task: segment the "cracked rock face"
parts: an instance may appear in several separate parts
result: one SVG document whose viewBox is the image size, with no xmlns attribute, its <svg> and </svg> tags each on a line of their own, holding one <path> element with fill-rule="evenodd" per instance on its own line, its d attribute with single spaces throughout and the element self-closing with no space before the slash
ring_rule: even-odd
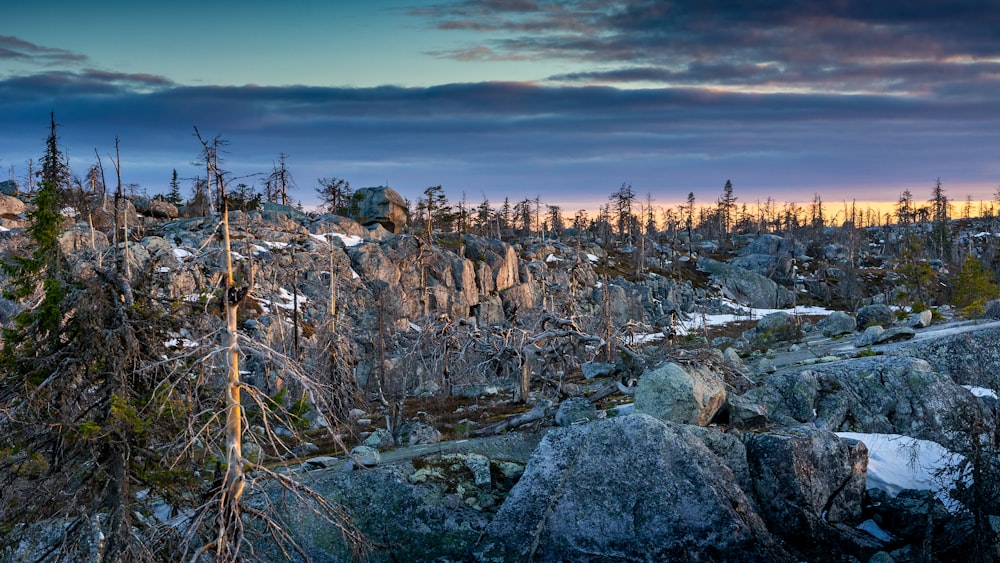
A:
<svg viewBox="0 0 1000 563">
<path fill-rule="evenodd" d="M 400 194 L 391 188 L 387 187 L 370 187 L 357 190 L 353 195 L 351 205 L 353 218 L 365 226 L 380 225 L 392 233 L 400 233 L 407 224 L 406 215 L 406 203 Z"/>
<path fill-rule="evenodd" d="M 647 415 L 636 414 L 552 431 L 543 440 L 531 458 L 522 477 L 489 526 L 481 545 L 481 560 L 595 561 L 605 558 L 632 560 L 700 560 L 757 561 L 768 558 L 785 561 L 788 557 L 774 543 L 743 490 L 735 484 L 733 473 L 687 426 L 660 421 Z"/>
</svg>

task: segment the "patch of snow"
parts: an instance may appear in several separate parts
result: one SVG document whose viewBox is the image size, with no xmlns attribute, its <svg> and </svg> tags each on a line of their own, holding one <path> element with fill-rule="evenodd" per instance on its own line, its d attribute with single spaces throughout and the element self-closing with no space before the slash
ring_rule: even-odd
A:
<svg viewBox="0 0 1000 563">
<path fill-rule="evenodd" d="M 331 238 L 340 238 L 343 243 L 346 247 L 353 247 L 360 244 L 364 241 L 360 236 L 354 235 L 348 235 L 343 233 L 331 232 L 330 233 L 310 234 L 312 238 L 328 243 Z"/>
<path fill-rule="evenodd" d="M 867 470 L 867 489 L 878 488 L 886 491 L 893 496 L 905 489 L 927 490 L 935 492 L 937 497 L 951 510 L 957 509 L 957 502 L 947 496 L 946 490 L 955 481 L 956 475 L 943 470 L 962 461 L 963 457 L 948 450 L 936 443 L 895 434 L 873 434 L 842 432 L 836 432 L 839 437 L 860 440 L 867 446 L 869 458 Z"/>
<path fill-rule="evenodd" d="M 65 207 L 60 210 L 60 215 L 67 217 L 75 217 L 79 215 L 79 212 L 75 208 L 71 207 Z"/>
<path fill-rule="evenodd" d="M 592 262 L 599 262 L 599 257 L 593 254 L 587 253 L 589 254 L 586 254 L 587 259 Z"/>
<path fill-rule="evenodd" d="M 173 253 L 178 260 L 182 260 L 188 257 L 195 256 L 192 252 L 182 248 L 172 248 Z"/>
<path fill-rule="evenodd" d="M 259 245 L 254 244 L 252 247 L 254 255 L 258 255 L 260 254 L 269 252 L 269 251 L 266 247 Z"/>
<path fill-rule="evenodd" d="M 979 397 L 990 397 L 994 399 L 998 398 L 997 394 L 995 390 L 985 388 L 966 385 L 962 385 L 962 387 L 970 391 L 974 396 Z"/>
<path fill-rule="evenodd" d="M 408 321 L 408 325 L 410 329 L 415 331 L 419 333 L 423 331 L 423 328 L 418 325 L 417 325 L 411 321 Z"/>
<path fill-rule="evenodd" d="M 168 267 L 162 266 L 164 267 L 159 267 L 157 270 L 158 273 L 167 273 L 171 271 L 172 270 Z"/>
<path fill-rule="evenodd" d="M 877 539 L 883 542 L 891 542 L 894 538 L 891 534 L 883 529 L 873 520 L 867 519 L 857 526 L 857 529 L 864 531 L 868 533 Z"/>
<path fill-rule="evenodd" d="M 238 261 L 245 260 L 245 257 L 238 253 L 239 252 L 231 251 L 231 256 L 234 261 Z"/>
<path fill-rule="evenodd" d="M 262 241 L 265 246 L 269 249 L 284 249 L 288 247 L 289 243 L 284 242 L 280 242 Z"/>
<path fill-rule="evenodd" d="M 351 276 L 352 274 L 352 279 L 359 279 L 360 277 L 358 273 L 352 268 L 350 268 Z"/>
<path fill-rule="evenodd" d="M 560 261 L 564 260 L 560 258 L 551 253 L 546 257 L 545 262 L 549 263 L 554 262 Z"/>
<path fill-rule="evenodd" d="M 757 320 L 768 314 L 776 312 L 782 312 L 792 315 L 826 316 L 834 311 L 825 308 L 812 306 L 806 307 L 798 307 L 790 309 L 763 309 L 743 307 L 733 302 L 729 302 L 732 308 L 740 312 L 731 314 L 704 314 L 692 313 L 690 320 L 683 323 L 683 327 L 687 330 L 701 329 L 707 326 L 718 326 L 740 321 Z"/>
<path fill-rule="evenodd" d="M 0 232 L 6 232 L 10 231 L 10 229 L 2 226 L 1 224 L 0 227 Z"/>
<path fill-rule="evenodd" d="M 662 340 L 666 335 L 662 332 L 655 333 L 646 333 L 629 335 L 625 337 L 625 340 L 629 345 L 646 344 Z"/>
<path fill-rule="evenodd" d="M 164 345 L 169 348 L 174 348 L 179 346 L 185 348 L 191 348 L 199 346 L 196 342 L 189 340 L 185 338 L 172 338 L 164 342 Z"/>
</svg>

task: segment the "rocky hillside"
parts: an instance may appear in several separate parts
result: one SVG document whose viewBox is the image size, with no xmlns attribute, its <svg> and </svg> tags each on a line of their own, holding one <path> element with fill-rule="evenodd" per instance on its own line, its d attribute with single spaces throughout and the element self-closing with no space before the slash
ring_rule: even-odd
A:
<svg viewBox="0 0 1000 563">
<path fill-rule="evenodd" d="M 358 554 L 337 524 L 314 509 L 333 500 L 365 536 L 372 560 L 582 561 L 645 560 L 799 561 L 804 560 L 911 561 L 998 556 L 992 523 L 1000 518 L 995 471 L 996 399 L 981 389 L 997 389 L 996 326 L 981 320 L 945 326 L 947 307 L 910 314 L 884 304 L 893 276 L 879 268 L 874 246 L 864 252 L 872 271 L 844 267 L 844 246 L 761 234 L 724 253 L 717 242 L 700 240 L 695 253 L 668 248 L 637 266 L 632 249 L 610 248 L 584 237 L 509 241 L 443 232 L 427 237 L 378 222 L 366 227 L 346 217 L 304 214 L 277 205 L 229 215 L 236 286 L 224 292 L 220 221 L 214 216 L 178 218 L 177 210 L 125 203 L 116 211 L 106 201 L 83 198 L 71 207 L 58 246 L 81 276 L 121 257 L 124 276 L 155 336 L 152 354 L 211 387 L 217 359 L 222 299 L 238 299 L 245 401 L 278 406 L 279 418 L 249 413 L 245 454 L 262 473 L 248 501 L 250 507 L 282 506 L 274 521 L 297 549 L 281 554 L 267 528 L 251 525 L 258 557 L 346 561 Z M 953 480 L 940 486 L 958 506 L 919 490 L 886 491 L 869 488 L 869 446 L 843 432 L 919 437 L 966 456 L 980 489 Z M 133 508 L 147 523 L 141 534 L 187 527 L 185 500 L 139 488 Z M 13 532 L 4 556 L 18 561 L 61 536 L 50 521 Z M 7 205 L 0 240 L 8 257 L 29 245 L 23 208 Z M 264 477 L 265 470 L 308 486 L 318 495 L 286 499 L 287 489 Z M 0 321 L 9 328 L 30 301 L 0 300 Z M 804 303 L 859 304 L 860 308 L 802 316 Z M 195 486 L 211 486 L 208 465 L 195 468 Z M 186 449 L 204 450 L 209 460 L 213 448 L 194 436 Z M 731 314 L 741 322 L 716 327 L 709 318 Z M 759 309 L 786 309 L 764 316 Z"/>
</svg>

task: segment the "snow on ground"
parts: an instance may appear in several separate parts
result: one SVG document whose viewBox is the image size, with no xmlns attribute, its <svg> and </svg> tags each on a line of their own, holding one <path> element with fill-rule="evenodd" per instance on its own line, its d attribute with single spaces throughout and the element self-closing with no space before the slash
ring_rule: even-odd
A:
<svg viewBox="0 0 1000 563">
<path fill-rule="evenodd" d="M 311 237 L 325 243 L 329 242 L 333 238 L 340 238 L 343 243 L 346 247 L 353 247 L 360 244 L 364 241 L 360 236 L 354 235 L 348 235 L 336 232 L 329 232 L 331 233 L 310 234 Z"/>
<path fill-rule="evenodd" d="M 587 259 L 591 262 L 599 262 L 599 257 L 593 254 L 587 253 L 589 254 L 586 254 Z"/>
<path fill-rule="evenodd" d="M 718 326 L 740 321 L 757 320 L 771 313 L 782 312 L 795 316 L 807 315 L 812 316 L 825 316 L 831 314 L 832 310 L 821 307 L 810 306 L 797 307 L 789 309 L 762 309 L 745 307 L 732 302 L 727 302 L 736 313 L 710 314 L 690 313 L 691 319 L 678 323 L 676 329 L 679 335 L 684 335 L 693 330 L 699 330 L 709 326 Z"/>
<path fill-rule="evenodd" d="M 985 388 L 966 385 L 962 385 L 962 387 L 970 391 L 974 396 L 979 397 L 989 397 L 994 399 L 998 398 L 996 391 L 989 389 Z"/>
<path fill-rule="evenodd" d="M 655 333 L 638 333 L 624 336 L 623 339 L 625 343 L 631 346 L 655 342 L 661 340 L 667 336 L 662 332 L 657 332 Z"/>
<path fill-rule="evenodd" d="M 268 249 L 283 249 L 287 248 L 290 244 L 286 242 L 280 242 L 262 241 L 263 245 Z M 255 249 L 258 248 L 255 244 Z"/>
<path fill-rule="evenodd" d="M 173 253 L 178 260 L 182 260 L 185 258 L 193 256 L 193 253 L 185 249 L 181 248 L 172 248 Z"/>
<path fill-rule="evenodd" d="M 290 292 L 283 287 L 279 287 L 278 290 L 277 300 L 257 299 L 258 303 L 261 304 L 264 309 L 270 311 L 266 307 L 272 305 L 279 308 L 291 311 L 295 308 L 296 297 Z M 300 306 L 308 301 L 307 297 L 300 293 L 297 297 L 297 303 Z"/>
<path fill-rule="evenodd" d="M 948 498 L 945 490 L 955 481 L 955 476 L 946 471 L 939 477 L 935 475 L 948 466 L 962 461 L 962 456 L 949 451 L 937 443 L 894 434 L 873 434 L 842 432 L 836 432 L 839 437 L 862 441 L 868 447 L 867 489 L 880 488 L 894 496 L 904 489 L 911 489 L 935 491 L 937 497 L 951 510 L 957 509 L 956 501 Z"/>
<path fill-rule="evenodd" d="M 2 226 L 1 224 L 0 227 L 0 232 L 6 232 L 10 231 L 10 229 Z"/>
<path fill-rule="evenodd" d="M 179 346 L 185 348 L 197 347 L 199 345 L 195 342 L 184 338 L 172 338 L 164 342 L 164 345 L 169 348 L 177 347 Z"/>
<path fill-rule="evenodd" d="M 558 257 L 551 253 L 545 258 L 545 262 L 548 263 L 563 261 L 563 259 Z"/>
</svg>

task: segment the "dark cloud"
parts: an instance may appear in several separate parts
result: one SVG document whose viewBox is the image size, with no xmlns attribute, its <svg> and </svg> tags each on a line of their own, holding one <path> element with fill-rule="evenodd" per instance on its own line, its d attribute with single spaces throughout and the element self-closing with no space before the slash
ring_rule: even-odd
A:
<svg viewBox="0 0 1000 563">
<path fill-rule="evenodd" d="M 86 56 L 62 49 L 40 46 L 23 40 L 13 36 L 0 36 L 0 60 L 6 60 L 43 66 L 48 66 L 84 63 L 88 60 Z"/>
<path fill-rule="evenodd" d="M 302 188 L 299 197 L 310 198 L 313 178 L 335 175 L 361 186 L 390 182 L 412 198 L 428 185 L 443 184 L 453 198 L 465 191 L 475 198 L 483 191 L 493 201 L 542 195 L 552 202 L 578 200 L 586 193 L 599 202 L 624 180 L 661 201 L 681 200 L 692 189 L 702 199 L 713 200 L 726 178 L 732 178 L 743 199 L 809 200 L 801 192 L 822 191 L 825 200 L 894 198 L 903 184 L 917 189 L 940 175 L 946 182 L 995 184 L 1000 170 L 989 168 L 1000 140 L 1000 124 L 992 98 L 983 99 L 883 95 L 743 94 L 700 88 L 619 89 L 607 87 L 538 86 L 519 83 L 454 84 L 423 88 L 195 87 L 172 85 L 161 78 L 96 72 L 52 73 L 0 80 L 0 120 L 6 127 L 0 142 L 0 159 L 19 164 L 42 153 L 49 111 L 54 110 L 75 169 L 83 169 L 92 162 L 95 148 L 104 155 L 121 136 L 124 176 L 154 191 L 163 190 L 173 167 L 186 177 L 201 172 L 190 164 L 198 152 L 192 125 L 210 137 L 218 134 L 230 141 L 227 165 L 237 176 L 267 170 L 279 152 L 285 152 Z M 887 193 L 850 192 L 850 186 L 886 186 Z"/>
<path fill-rule="evenodd" d="M 423 10 L 418 14 L 440 29 L 479 32 L 482 41 L 434 54 L 463 60 L 556 59 L 603 65 L 602 70 L 555 77 L 559 79 L 621 81 L 633 76 L 672 85 L 705 86 L 717 85 L 796 90 L 808 89 L 836 92 L 876 92 L 923 93 L 949 87 L 940 80 L 957 73 L 959 81 L 970 77 L 969 65 L 994 64 L 1000 57 L 1000 5 L 976 0 L 891 3 L 862 0 L 786 0 L 762 3 L 725 0 L 546 1 L 513 3 L 460 0 Z M 998 85 L 995 71 L 975 78 Z M 910 72 L 915 63 L 930 71 L 923 74 Z"/>
</svg>

